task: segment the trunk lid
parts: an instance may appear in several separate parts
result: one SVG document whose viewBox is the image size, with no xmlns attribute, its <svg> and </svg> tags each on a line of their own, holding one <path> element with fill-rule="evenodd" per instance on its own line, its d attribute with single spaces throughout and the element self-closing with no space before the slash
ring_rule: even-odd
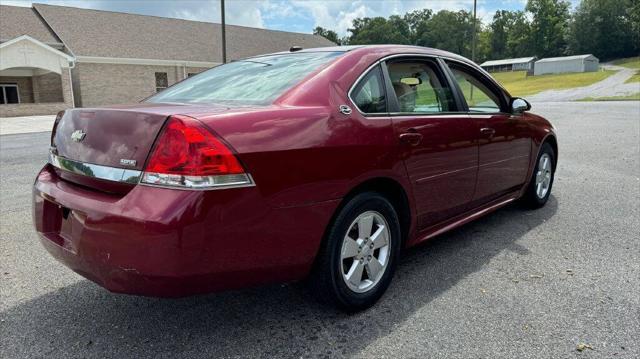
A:
<svg viewBox="0 0 640 359">
<path fill-rule="evenodd" d="M 53 154 L 71 160 L 88 164 L 118 168 L 136 171 L 143 171 L 148 156 L 155 141 L 167 118 L 171 115 L 206 110 L 200 106 L 172 104 L 148 104 L 142 103 L 137 105 L 89 109 L 75 109 L 67 110 L 54 127 L 51 143 Z M 109 186 L 103 181 L 94 182 L 77 176 L 64 176 L 64 178 L 93 188 L 109 191 Z M 210 113 L 224 112 L 227 108 L 207 106 L 206 111 Z"/>
<path fill-rule="evenodd" d="M 58 156 L 85 163 L 95 164 L 112 167 L 126 167 L 132 169 L 141 170 L 152 145 L 167 116 L 161 113 L 147 113 L 135 111 L 126 111 L 97 109 L 95 110 L 74 110 L 66 112 L 57 125 L 52 141 L 52 145 Z M 130 160 L 130 165 L 123 166 L 120 160 Z"/>
<path fill-rule="evenodd" d="M 175 114 L 182 114 L 206 109 L 200 106 L 164 104 L 142 104 L 105 108 L 67 110 L 54 129 L 54 133 L 52 137 L 52 146 L 58 156 L 81 162 L 105 166 L 138 170 L 142 170 L 146 159 L 157 136 L 168 116 Z M 224 112 L 227 108 L 207 106 L 206 110 L 210 113 Z M 120 160 L 133 160 L 122 162 Z"/>
</svg>

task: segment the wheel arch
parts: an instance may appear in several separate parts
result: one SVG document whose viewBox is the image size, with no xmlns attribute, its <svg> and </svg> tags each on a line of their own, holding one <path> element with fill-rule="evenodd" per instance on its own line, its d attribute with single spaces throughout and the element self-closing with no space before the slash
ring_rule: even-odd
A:
<svg viewBox="0 0 640 359">
<path fill-rule="evenodd" d="M 558 159 L 558 143 L 556 137 L 552 134 L 550 134 L 545 137 L 541 143 L 540 148 L 545 144 L 543 143 L 548 143 L 551 145 L 554 152 L 554 162 L 553 164 L 555 169 L 557 167 Z"/>
<path fill-rule="evenodd" d="M 412 223 L 412 219 L 410 203 L 407 192 L 403 186 L 399 182 L 392 178 L 388 177 L 374 177 L 363 181 L 356 185 L 345 195 L 336 209 L 329 223 L 332 224 L 336 216 L 349 201 L 353 197 L 360 193 L 367 192 L 374 192 L 379 193 L 390 201 L 397 213 L 400 224 L 403 243 L 405 243 L 409 237 L 410 230 Z"/>
</svg>

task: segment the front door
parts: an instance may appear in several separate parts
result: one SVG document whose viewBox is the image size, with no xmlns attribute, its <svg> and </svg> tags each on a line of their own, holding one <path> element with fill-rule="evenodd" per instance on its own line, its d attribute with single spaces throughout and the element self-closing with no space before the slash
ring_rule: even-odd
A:
<svg viewBox="0 0 640 359">
<path fill-rule="evenodd" d="M 404 162 L 412 185 L 417 215 L 417 230 L 424 229 L 465 211 L 473 196 L 478 167 L 478 153 L 477 140 L 478 124 L 470 119 L 466 113 L 460 112 L 459 105 L 454 98 L 450 87 L 438 62 L 429 58 L 405 58 L 386 62 L 387 76 L 393 90 L 390 99 L 392 121 L 404 158 Z"/>
<path fill-rule="evenodd" d="M 520 115 L 512 115 L 509 110 L 508 101 L 502 93 L 486 76 L 466 65 L 449 61 L 447 64 L 453 75 L 466 102 L 470 118 L 478 126 L 479 150 L 479 166 L 477 184 L 474 199 L 474 204 L 481 204 L 492 200 L 520 188 L 525 183 L 530 161 L 531 147 L 531 141 L 527 124 Z"/>
</svg>

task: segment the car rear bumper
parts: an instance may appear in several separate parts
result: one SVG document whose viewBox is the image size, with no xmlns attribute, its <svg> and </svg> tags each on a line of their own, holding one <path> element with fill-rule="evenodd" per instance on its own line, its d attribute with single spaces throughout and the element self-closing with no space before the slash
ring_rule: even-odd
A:
<svg viewBox="0 0 640 359">
<path fill-rule="evenodd" d="M 339 201 L 330 201 L 303 206 L 277 209 L 272 208 L 255 187 L 208 191 L 177 190 L 137 185 L 125 194 L 113 195 L 82 187 L 61 179 L 51 166 L 47 164 L 37 176 L 33 189 L 33 212 L 34 224 L 44 246 L 55 258 L 76 272 L 113 292 L 153 296 L 180 296 L 242 287 L 269 282 L 301 279 L 308 273 L 320 243 L 324 229 Z"/>
</svg>

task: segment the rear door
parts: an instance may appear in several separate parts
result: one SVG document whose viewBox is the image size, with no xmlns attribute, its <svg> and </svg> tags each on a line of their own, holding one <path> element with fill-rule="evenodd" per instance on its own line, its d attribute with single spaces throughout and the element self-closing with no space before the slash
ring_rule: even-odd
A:
<svg viewBox="0 0 640 359">
<path fill-rule="evenodd" d="M 390 95 L 389 102 L 394 129 L 399 142 L 408 174 L 412 184 L 417 214 L 417 228 L 421 230 L 465 211 L 473 196 L 478 166 L 478 151 L 477 142 L 478 124 L 470 119 L 461 107 L 461 102 L 453 96 L 450 80 L 442 69 L 442 63 L 435 58 L 423 57 L 394 58 L 386 61 L 384 67 Z"/>
<path fill-rule="evenodd" d="M 479 151 L 479 167 L 477 183 L 473 205 L 478 205 L 490 201 L 521 187 L 525 182 L 529 166 L 531 147 L 531 140 L 527 124 L 521 115 L 510 114 L 508 100 L 504 94 L 492 81 L 479 71 L 465 64 L 453 61 L 446 61 L 448 66 L 461 94 L 465 101 L 469 116 L 478 129 Z"/>
</svg>

